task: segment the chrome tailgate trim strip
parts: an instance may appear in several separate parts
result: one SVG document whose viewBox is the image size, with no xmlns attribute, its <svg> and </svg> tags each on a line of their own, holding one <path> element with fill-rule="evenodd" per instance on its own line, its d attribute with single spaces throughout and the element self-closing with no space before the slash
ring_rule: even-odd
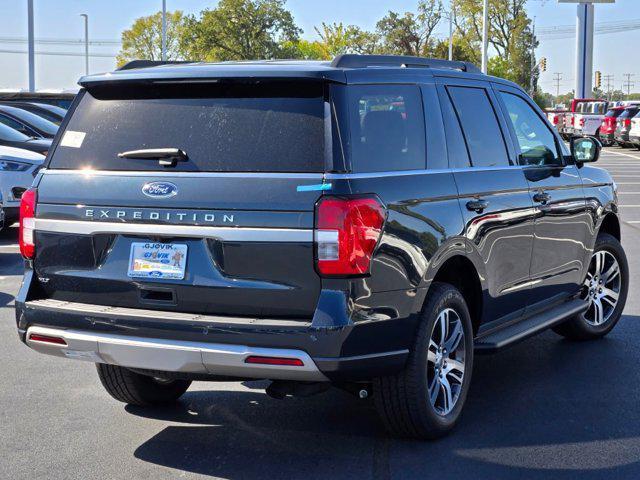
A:
<svg viewBox="0 0 640 480">
<path fill-rule="evenodd" d="M 40 218 L 35 218 L 35 230 L 44 232 L 78 234 L 82 235 L 105 234 L 126 234 L 148 236 L 192 237 L 201 238 L 213 238 L 233 242 L 298 242 L 309 243 L 313 242 L 313 231 L 309 229 L 222 227 L 181 225 L 154 224 L 148 223 L 119 223 L 111 222 L 63 220 Z"/>
</svg>

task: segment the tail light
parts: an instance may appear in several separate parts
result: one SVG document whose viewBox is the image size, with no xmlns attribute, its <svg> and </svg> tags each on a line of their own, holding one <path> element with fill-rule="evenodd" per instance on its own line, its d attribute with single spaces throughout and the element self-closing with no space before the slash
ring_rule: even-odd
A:
<svg viewBox="0 0 640 480">
<path fill-rule="evenodd" d="M 559 122 L 559 117 L 558 115 L 554 115 L 553 118 L 553 125 L 557 125 Z"/>
<path fill-rule="evenodd" d="M 34 189 L 28 189 L 22 194 L 20 206 L 19 237 L 19 245 L 22 256 L 26 259 L 33 259 L 35 252 L 34 234 L 35 222 L 35 211 L 37 199 L 37 191 Z"/>
<path fill-rule="evenodd" d="M 581 118 L 579 124 L 580 122 L 580 127 L 584 127 L 585 123 L 585 119 L 583 118 Z"/>
<path fill-rule="evenodd" d="M 626 118 L 628 119 L 624 119 L 624 125 L 625 127 L 629 127 L 631 124 L 631 119 L 630 119 Z"/>
<path fill-rule="evenodd" d="M 315 233 L 317 269 L 322 276 L 350 276 L 365 275 L 369 273 L 371 259 L 380 238 L 386 215 L 385 209 L 378 199 L 373 197 L 347 198 L 326 196 L 322 198 L 316 206 L 316 229 Z"/>
<path fill-rule="evenodd" d="M 571 127 L 572 126 L 574 126 L 575 122 L 575 118 L 572 116 L 570 120 Z"/>
</svg>

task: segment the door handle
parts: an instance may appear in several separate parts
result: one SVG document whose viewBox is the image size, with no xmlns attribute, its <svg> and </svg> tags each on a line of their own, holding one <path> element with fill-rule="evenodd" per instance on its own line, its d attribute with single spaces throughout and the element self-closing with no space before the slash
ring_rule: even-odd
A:
<svg viewBox="0 0 640 480">
<path fill-rule="evenodd" d="M 481 213 L 488 208 L 489 204 L 490 203 L 485 200 L 481 199 L 474 199 L 476 200 L 471 200 L 466 203 L 466 208 L 470 211 L 474 211 L 478 213 Z"/>
<path fill-rule="evenodd" d="M 551 200 L 551 195 L 543 191 L 540 191 L 533 196 L 533 200 L 538 203 L 545 205 Z"/>
</svg>

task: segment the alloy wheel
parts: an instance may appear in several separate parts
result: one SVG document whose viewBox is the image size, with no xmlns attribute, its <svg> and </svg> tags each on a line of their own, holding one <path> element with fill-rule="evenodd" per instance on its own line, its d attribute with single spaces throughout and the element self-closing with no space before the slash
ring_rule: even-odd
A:
<svg viewBox="0 0 640 480">
<path fill-rule="evenodd" d="M 446 308 L 438 314 L 432 330 L 428 349 L 427 364 L 427 380 L 429 400 L 437 414 L 444 416 L 450 413 L 454 408 L 460 396 L 462 389 L 465 371 L 465 345 L 462 321 L 457 312 L 450 308 Z"/>
<path fill-rule="evenodd" d="M 622 278 L 620 266 L 614 255 L 605 250 L 601 250 L 594 253 L 592 257 L 586 279 L 583 285 L 583 297 L 588 301 L 589 305 L 587 310 L 583 315 L 585 319 L 590 325 L 599 326 L 607 322 L 611 317 L 617 306 L 622 284 Z"/>
</svg>

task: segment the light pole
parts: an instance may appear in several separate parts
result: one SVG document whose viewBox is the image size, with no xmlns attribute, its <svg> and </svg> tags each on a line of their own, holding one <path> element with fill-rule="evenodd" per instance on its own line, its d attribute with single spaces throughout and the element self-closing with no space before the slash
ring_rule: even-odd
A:
<svg viewBox="0 0 640 480">
<path fill-rule="evenodd" d="M 489 0 L 484 0 L 483 5 L 483 16 L 482 39 L 482 72 L 486 75 L 488 68 L 488 18 Z"/>
<path fill-rule="evenodd" d="M 453 60 L 453 11 L 449 11 L 449 43 L 448 60 L 451 61 Z"/>
<path fill-rule="evenodd" d="M 28 61 L 29 91 L 34 93 L 35 89 L 35 68 L 34 37 L 34 15 L 33 0 L 28 0 Z"/>
<path fill-rule="evenodd" d="M 89 76 L 89 44 L 88 21 L 88 15 L 83 13 L 79 15 L 84 18 L 84 25 L 85 37 L 84 41 L 85 45 L 85 74 Z"/>
<path fill-rule="evenodd" d="M 166 13 L 166 0 L 162 0 L 162 33 L 161 56 L 163 62 L 167 61 L 167 36 Z"/>
</svg>

